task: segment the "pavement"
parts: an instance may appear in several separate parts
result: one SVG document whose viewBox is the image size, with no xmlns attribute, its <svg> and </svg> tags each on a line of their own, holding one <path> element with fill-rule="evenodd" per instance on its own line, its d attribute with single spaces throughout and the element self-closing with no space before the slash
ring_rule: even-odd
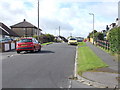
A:
<svg viewBox="0 0 120 90">
<path fill-rule="evenodd" d="M 118 71 L 118 65 L 119 67 L 118 62 L 118 60 L 115 60 L 115 58 L 102 50 L 99 48 L 95 46 L 91 43 L 90 42 L 86 42 L 87 46 L 91 48 L 95 53 L 96 55 L 102 59 L 105 63 L 109 65 L 109 67 L 101 68 L 97 69 L 93 71 L 84 72 L 82 75 L 82 76 L 77 75 L 78 79 L 78 81 L 79 81 L 90 86 L 93 86 L 97 88 L 120 88 L 119 86 L 120 82 L 120 75 L 119 77 L 120 73 Z"/>
</svg>

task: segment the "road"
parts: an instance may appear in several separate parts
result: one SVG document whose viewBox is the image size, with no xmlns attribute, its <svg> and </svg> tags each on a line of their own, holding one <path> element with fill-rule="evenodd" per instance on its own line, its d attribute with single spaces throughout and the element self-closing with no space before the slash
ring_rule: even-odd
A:
<svg viewBox="0 0 120 90">
<path fill-rule="evenodd" d="M 72 81 L 68 79 L 72 74 L 73 76 L 74 66 L 75 54 L 76 50 L 76 46 L 72 46 L 68 45 L 65 43 L 56 43 L 54 44 L 53 44 L 46 46 L 43 47 L 41 52 L 31 53 L 24 53 L 18 54 L 15 52 L 14 51 L 12 52 L 3 53 L 2 66 L 2 87 L 5 88 L 72 88 L 70 87 L 77 88 L 90 88 L 90 87 L 79 83 L 75 81 Z"/>
</svg>

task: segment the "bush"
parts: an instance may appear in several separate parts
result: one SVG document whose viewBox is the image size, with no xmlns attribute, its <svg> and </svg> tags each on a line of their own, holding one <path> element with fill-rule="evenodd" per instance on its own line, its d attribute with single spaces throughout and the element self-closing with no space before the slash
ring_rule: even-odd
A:
<svg viewBox="0 0 120 90">
<path fill-rule="evenodd" d="M 120 27 L 116 28 L 114 28 L 109 31 L 108 37 L 107 37 L 110 43 L 110 49 L 113 53 L 117 53 L 120 54 Z"/>
<path fill-rule="evenodd" d="M 42 43 L 53 42 L 55 37 L 53 35 L 49 34 L 42 34 L 44 35 L 40 35 L 39 38 L 40 41 L 38 41 Z"/>
</svg>

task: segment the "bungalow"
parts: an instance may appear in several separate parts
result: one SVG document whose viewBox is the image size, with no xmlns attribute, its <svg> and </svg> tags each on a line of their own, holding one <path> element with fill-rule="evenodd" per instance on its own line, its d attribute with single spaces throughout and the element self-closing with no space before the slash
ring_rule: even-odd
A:
<svg viewBox="0 0 120 90">
<path fill-rule="evenodd" d="M 12 30 L 16 33 L 21 37 L 31 37 L 35 35 L 39 35 L 37 34 L 41 35 L 41 31 L 43 30 L 37 28 L 37 27 L 32 24 L 28 22 L 24 19 L 23 22 L 18 23 L 14 25 L 10 26 Z"/>
<path fill-rule="evenodd" d="M 5 23 L 0 22 L 0 34 L 2 38 L 9 37 L 17 37 L 19 36 L 8 27 L 4 24 Z"/>
</svg>

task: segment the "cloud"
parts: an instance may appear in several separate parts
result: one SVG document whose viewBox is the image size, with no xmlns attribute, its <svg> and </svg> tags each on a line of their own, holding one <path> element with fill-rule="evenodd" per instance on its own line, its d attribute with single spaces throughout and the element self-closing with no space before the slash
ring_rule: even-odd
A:
<svg viewBox="0 0 120 90">
<path fill-rule="evenodd" d="M 69 23 L 60 21 L 56 19 L 51 19 L 43 18 L 42 20 L 41 18 L 40 24 L 41 22 L 41 26 L 45 29 L 53 29 L 53 30 L 59 27 L 60 26 L 62 30 L 67 30 L 65 31 L 69 30 L 73 30 L 73 28 Z"/>
<path fill-rule="evenodd" d="M 40 2 L 40 28 L 42 28 L 44 32 L 58 35 L 58 31 L 54 31 L 57 30 L 60 25 L 61 29 L 61 35 L 65 36 L 66 37 L 70 35 L 70 33 L 75 36 L 81 36 L 86 37 L 92 30 L 92 16 L 88 14 L 90 13 L 94 13 L 95 15 L 95 29 L 99 31 L 105 29 L 107 25 L 112 24 L 110 23 L 115 22 L 115 18 L 116 20 L 118 13 L 117 6 L 118 4 L 116 3 L 120 0 L 114 0 L 114 3 L 113 0 L 97 0 L 99 1 L 93 0 L 70 0 L 42 0 L 38 1 Z M 37 18 L 38 13 L 37 12 L 37 8 L 38 0 L 1 0 L 0 5 L 0 12 L 1 10 L 0 18 L 1 16 L 0 21 L 5 23 L 6 25 L 10 26 L 19 22 L 23 21 L 23 19 L 25 19 L 33 24 L 37 26 L 37 22 L 38 16 Z"/>
</svg>

